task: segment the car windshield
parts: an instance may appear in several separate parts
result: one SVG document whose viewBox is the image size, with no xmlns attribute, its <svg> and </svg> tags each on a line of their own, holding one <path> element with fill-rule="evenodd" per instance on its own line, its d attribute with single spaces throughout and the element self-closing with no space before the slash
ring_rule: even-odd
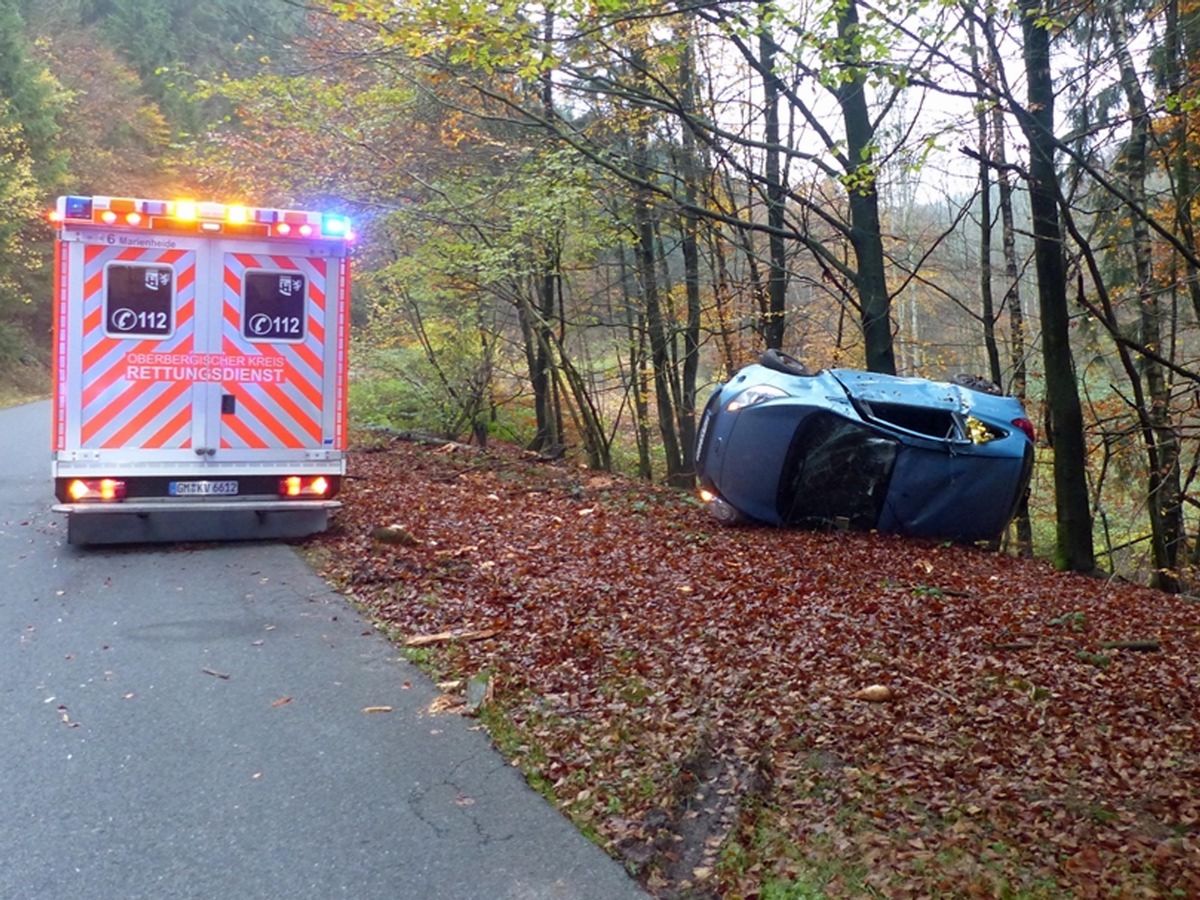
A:
<svg viewBox="0 0 1200 900">
<path fill-rule="evenodd" d="M 879 517 L 896 457 L 898 442 L 883 436 L 868 427 L 835 414 L 821 411 L 806 417 L 797 429 L 790 445 L 780 480 L 778 507 L 782 519 L 789 524 L 829 524 L 840 522 L 855 528 L 875 527 Z"/>
</svg>

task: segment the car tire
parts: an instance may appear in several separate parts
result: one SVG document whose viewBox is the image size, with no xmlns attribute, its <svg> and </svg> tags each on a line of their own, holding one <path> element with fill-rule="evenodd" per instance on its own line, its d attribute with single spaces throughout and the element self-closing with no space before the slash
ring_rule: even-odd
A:
<svg viewBox="0 0 1200 900">
<path fill-rule="evenodd" d="M 810 369 L 797 359 L 776 349 L 768 349 L 760 355 L 759 363 L 767 368 L 787 374 L 802 376 L 810 376 L 814 374 Z"/>
<path fill-rule="evenodd" d="M 963 373 L 952 377 L 952 383 L 961 387 L 995 396 L 1003 396 L 1003 391 L 997 384 L 983 377 Z"/>
</svg>

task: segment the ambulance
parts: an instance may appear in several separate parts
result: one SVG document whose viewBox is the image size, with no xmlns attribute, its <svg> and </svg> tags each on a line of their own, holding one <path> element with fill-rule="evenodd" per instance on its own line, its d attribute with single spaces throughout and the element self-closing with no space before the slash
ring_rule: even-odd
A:
<svg viewBox="0 0 1200 900">
<path fill-rule="evenodd" d="M 58 511 L 67 515 L 67 540 L 72 544 L 302 537 L 325 529 L 346 471 L 348 346 L 351 225 L 346 217 L 318 212 L 217 203 L 94 196 L 63 196 L 49 216 L 55 228 L 52 468 Z"/>
</svg>

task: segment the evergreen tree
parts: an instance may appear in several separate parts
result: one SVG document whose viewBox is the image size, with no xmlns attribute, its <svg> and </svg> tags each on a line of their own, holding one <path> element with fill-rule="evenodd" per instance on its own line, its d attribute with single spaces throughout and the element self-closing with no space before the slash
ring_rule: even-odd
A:
<svg viewBox="0 0 1200 900">
<path fill-rule="evenodd" d="M 20 151 L 29 154 L 33 175 L 46 196 L 52 194 L 60 184 L 65 170 L 65 159 L 56 146 L 58 131 L 57 113 L 61 106 L 56 83 L 45 67 L 33 59 L 25 34 L 25 24 L 17 0 L 0 0 L 0 128 L 9 131 L 8 148 L 14 153 L 12 133 L 20 137 Z"/>
</svg>

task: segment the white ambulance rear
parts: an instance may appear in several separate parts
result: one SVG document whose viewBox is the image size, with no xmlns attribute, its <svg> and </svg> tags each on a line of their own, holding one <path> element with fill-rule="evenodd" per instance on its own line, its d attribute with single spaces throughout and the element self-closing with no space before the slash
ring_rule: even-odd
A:
<svg viewBox="0 0 1200 900">
<path fill-rule="evenodd" d="M 100 196 L 61 196 L 51 217 L 56 226 L 53 469 L 58 510 L 68 515 L 68 541 L 75 544 L 297 537 L 325 529 L 346 469 L 346 393 L 351 229 L 344 217 L 304 211 Z"/>
</svg>

